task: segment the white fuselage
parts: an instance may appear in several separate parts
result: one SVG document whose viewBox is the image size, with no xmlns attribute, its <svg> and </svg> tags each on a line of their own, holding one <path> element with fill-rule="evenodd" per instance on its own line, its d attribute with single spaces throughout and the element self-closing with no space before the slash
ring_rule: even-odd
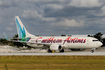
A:
<svg viewBox="0 0 105 70">
<path fill-rule="evenodd" d="M 44 44 L 52 45 L 56 44 L 54 45 L 61 45 L 63 49 L 64 48 L 71 48 L 76 49 L 85 48 L 83 49 L 92 48 L 98 48 L 103 44 L 95 38 L 89 37 L 64 37 L 58 36 L 60 37 L 31 37 L 29 41 L 27 42 L 30 42 L 26 44 L 33 47 L 38 47 L 36 48 L 40 47 L 39 48 L 43 47 Z M 39 42 L 39 46 L 38 44 Z"/>
</svg>

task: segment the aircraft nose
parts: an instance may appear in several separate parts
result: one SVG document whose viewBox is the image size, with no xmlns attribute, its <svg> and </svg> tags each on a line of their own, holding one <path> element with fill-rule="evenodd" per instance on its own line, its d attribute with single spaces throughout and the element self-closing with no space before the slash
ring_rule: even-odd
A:
<svg viewBox="0 0 105 70">
<path fill-rule="evenodd" d="M 96 44 L 98 45 L 96 46 L 101 47 L 103 45 L 102 42 L 100 42 Z"/>
</svg>

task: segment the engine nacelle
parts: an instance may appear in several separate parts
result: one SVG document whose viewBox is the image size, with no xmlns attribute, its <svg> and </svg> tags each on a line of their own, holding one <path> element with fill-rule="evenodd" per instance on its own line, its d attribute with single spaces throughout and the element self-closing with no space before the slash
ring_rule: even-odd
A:
<svg viewBox="0 0 105 70">
<path fill-rule="evenodd" d="M 51 51 L 58 51 L 62 50 L 62 46 L 60 45 L 54 45 L 56 44 L 50 46 L 50 48 Z"/>
</svg>

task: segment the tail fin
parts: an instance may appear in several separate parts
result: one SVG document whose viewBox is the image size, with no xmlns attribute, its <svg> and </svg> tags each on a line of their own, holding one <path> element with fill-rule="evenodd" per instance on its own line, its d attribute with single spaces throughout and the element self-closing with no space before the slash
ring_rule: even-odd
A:
<svg viewBox="0 0 105 70">
<path fill-rule="evenodd" d="M 30 34 L 26 29 L 20 19 L 19 16 L 16 16 L 15 19 L 17 27 L 17 30 L 19 38 L 22 38 L 34 36 L 35 35 Z"/>
</svg>

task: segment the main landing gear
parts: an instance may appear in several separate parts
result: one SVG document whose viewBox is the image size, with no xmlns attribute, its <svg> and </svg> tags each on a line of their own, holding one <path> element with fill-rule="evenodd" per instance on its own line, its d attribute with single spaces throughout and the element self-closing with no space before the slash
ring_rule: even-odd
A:
<svg viewBox="0 0 105 70">
<path fill-rule="evenodd" d="M 52 53 L 52 52 L 49 48 L 47 51 L 48 53 Z"/>
<path fill-rule="evenodd" d="M 94 50 L 91 50 L 91 53 L 94 53 Z"/>
<path fill-rule="evenodd" d="M 63 49 L 59 52 L 63 53 L 64 51 L 64 49 Z"/>
<path fill-rule="evenodd" d="M 49 53 L 55 52 L 53 50 L 52 52 L 49 48 L 47 51 Z M 64 52 L 64 49 L 63 49 L 58 52 L 62 53 Z"/>
</svg>

